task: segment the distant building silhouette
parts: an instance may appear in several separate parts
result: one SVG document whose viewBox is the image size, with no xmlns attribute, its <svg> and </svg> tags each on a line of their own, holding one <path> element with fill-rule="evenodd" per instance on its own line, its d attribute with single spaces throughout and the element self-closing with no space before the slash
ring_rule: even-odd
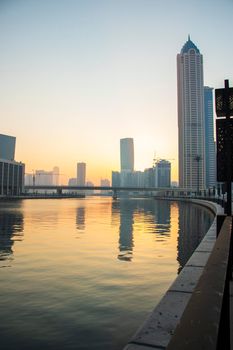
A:
<svg viewBox="0 0 233 350">
<path fill-rule="evenodd" d="M 156 181 L 155 172 L 155 168 L 148 168 L 146 169 L 145 169 L 143 174 L 144 176 L 144 187 L 156 187 Z"/>
<path fill-rule="evenodd" d="M 58 186 L 59 184 L 59 167 L 55 166 L 54 168 L 53 166 L 53 185 Z"/>
<path fill-rule="evenodd" d="M 206 171 L 206 187 L 208 188 L 212 187 L 216 185 L 216 154 L 214 138 L 214 129 L 213 106 L 213 88 L 205 86 L 204 89 L 204 104 L 205 110 L 204 108 L 205 124 L 205 153 L 206 167 L 205 165 Z"/>
<path fill-rule="evenodd" d="M 120 139 L 120 156 L 121 172 L 120 176 L 121 186 L 132 186 L 132 174 L 134 170 L 134 145 L 133 138 L 122 138 L 124 139 Z"/>
<path fill-rule="evenodd" d="M 121 169 L 121 173 L 122 171 L 133 172 L 134 170 L 134 145 L 133 138 L 124 138 L 120 140 L 120 151 Z"/>
<path fill-rule="evenodd" d="M 53 171 L 37 170 L 35 172 L 35 185 L 42 185 L 40 186 L 46 185 L 50 186 L 53 185 Z"/>
<path fill-rule="evenodd" d="M 134 171 L 133 175 L 132 184 L 133 187 L 144 187 L 145 185 L 145 172 L 139 171 Z"/>
<path fill-rule="evenodd" d="M 177 57 L 177 75 L 178 81 L 177 85 L 178 97 L 178 119 L 179 141 L 179 186 L 185 188 L 191 188 L 196 190 L 199 185 L 200 189 L 205 187 L 205 155 L 204 151 L 205 147 L 204 140 L 204 97 L 203 74 L 203 57 L 199 50 L 189 37 L 187 42 L 185 43 Z"/>
<path fill-rule="evenodd" d="M 70 178 L 68 182 L 68 186 L 77 186 L 77 178 Z"/>
<path fill-rule="evenodd" d="M 80 186 L 85 186 L 86 180 L 86 163 L 82 162 L 78 163 L 77 164 L 77 185 Z"/>
<path fill-rule="evenodd" d="M 115 187 L 120 187 L 121 183 L 120 182 L 120 172 L 116 171 L 112 171 L 112 186 Z"/>
<path fill-rule="evenodd" d="M 155 166 L 155 186 L 160 188 L 161 187 L 170 187 L 171 185 L 171 163 L 168 161 L 164 159 L 162 159 L 158 161 Z"/>
<path fill-rule="evenodd" d="M 164 159 L 159 159 L 153 167 L 145 169 L 144 171 L 134 171 L 134 144 L 132 138 L 120 139 L 120 150 L 121 168 L 120 172 L 116 171 L 112 171 L 112 187 L 132 187 L 136 188 L 139 187 L 143 188 L 154 187 L 170 187 L 171 183 L 171 163 Z"/>
<path fill-rule="evenodd" d="M 14 159 L 16 138 L 12 136 L 4 135 L 1 134 L 0 137 L 0 196 L 4 196 L 17 195 L 21 194 L 24 190 L 24 183 L 25 165 L 20 162 L 16 162 Z"/>
</svg>

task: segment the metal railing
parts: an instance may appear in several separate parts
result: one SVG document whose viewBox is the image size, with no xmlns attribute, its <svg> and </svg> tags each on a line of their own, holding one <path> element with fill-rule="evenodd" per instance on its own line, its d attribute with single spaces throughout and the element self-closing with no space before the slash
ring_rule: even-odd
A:
<svg viewBox="0 0 233 350">
<path fill-rule="evenodd" d="M 169 350 L 219 350 L 226 350 L 230 349 L 230 300 L 229 291 L 232 274 L 231 270 L 232 266 L 232 216 L 219 216 L 217 226 L 219 233 L 215 245 L 204 270 L 177 327 L 171 340 L 166 349 Z"/>
</svg>

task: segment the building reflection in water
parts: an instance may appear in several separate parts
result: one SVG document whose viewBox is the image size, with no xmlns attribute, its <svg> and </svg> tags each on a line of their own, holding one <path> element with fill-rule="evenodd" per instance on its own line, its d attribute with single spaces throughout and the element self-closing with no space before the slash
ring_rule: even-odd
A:
<svg viewBox="0 0 233 350">
<path fill-rule="evenodd" d="M 133 220 L 135 208 L 135 204 L 134 201 L 122 200 L 121 200 L 119 204 L 120 214 L 119 238 L 119 250 L 118 259 L 121 260 L 127 261 L 131 261 L 133 256 L 133 245 L 134 247 L 133 238 Z"/>
<path fill-rule="evenodd" d="M 76 226 L 77 230 L 82 231 L 86 230 L 85 229 L 85 207 L 79 207 L 77 208 L 76 217 Z"/>
<path fill-rule="evenodd" d="M 154 203 L 154 218 L 155 226 L 156 240 L 162 241 L 171 236 L 171 203 L 170 201 L 160 200 L 155 200 Z"/>
<path fill-rule="evenodd" d="M 0 261 L 8 261 L 13 259 L 13 246 L 15 241 L 22 241 L 24 221 L 22 212 L 20 211 L 21 203 L 19 202 L 10 203 L 10 204 L 2 202 L 0 205 Z M 6 266 L 1 265 L 2 268 Z"/>
<path fill-rule="evenodd" d="M 120 216 L 119 229 L 119 249 L 118 260 L 131 261 L 133 257 L 134 239 L 134 224 L 137 231 L 137 225 L 146 225 L 146 232 L 149 232 L 154 235 L 156 241 L 163 241 L 170 237 L 171 219 L 171 203 L 167 201 L 163 201 L 136 199 L 120 199 L 120 200 L 112 202 L 112 222 L 115 224 Z"/>
<path fill-rule="evenodd" d="M 194 204 L 190 204 L 183 202 L 178 202 L 179 214 L 178 243 L 177 252 L 177 260 L 180 266 L 177 273 L 179 273 L 186 263 L 208 230 L 213 220 L 213 217 L 208 210 L 204 208 Z"/>
</svg>

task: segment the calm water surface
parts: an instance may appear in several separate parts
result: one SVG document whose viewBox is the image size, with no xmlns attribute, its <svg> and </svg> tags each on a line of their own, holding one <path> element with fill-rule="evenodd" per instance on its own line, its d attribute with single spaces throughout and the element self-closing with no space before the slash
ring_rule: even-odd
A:
<svg viewBox="0 0 233 350">
<path fill-rule="evenodd" d="M 42 200 L 27 200 L 16 202 L 0 202 L 0 344 L 2 350 L 31 350 L 44 349 L 68 350 L 72 349 L 120 350 L 159 301 L 212 222 L 213 216 L 205 209 L 192 204 L 161 201 L 150 199 L 121 199 L 113 202 L 111 198 L 90 197 L 83 199 Z"/>
</svg>

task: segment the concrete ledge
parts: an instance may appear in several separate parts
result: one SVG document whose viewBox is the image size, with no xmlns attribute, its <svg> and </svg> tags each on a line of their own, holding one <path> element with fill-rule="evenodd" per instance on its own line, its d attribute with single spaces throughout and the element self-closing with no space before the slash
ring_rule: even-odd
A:
<svg viewBox="0 0 233 350">
<path fill-rule="evenodd" d="M 165 349 L 170 341 L 175 330 L 197 284 L 201 276 L 214 246 L 216 239 L 216 234 L 217 220 L 215 216 L 214 221 L 203 239 L 182 270 L 164 296 L 149 316 L 141 327 L 132 338 L 123 350 L 137 350 L 160 349 Z M 196 200 L 192 199 L 191 202 L 204 206 L 211 210 L 215 215 L 219 214 L 223 214 L 223 209 L 217 204 L 200 200 Z"/>
</svg>

